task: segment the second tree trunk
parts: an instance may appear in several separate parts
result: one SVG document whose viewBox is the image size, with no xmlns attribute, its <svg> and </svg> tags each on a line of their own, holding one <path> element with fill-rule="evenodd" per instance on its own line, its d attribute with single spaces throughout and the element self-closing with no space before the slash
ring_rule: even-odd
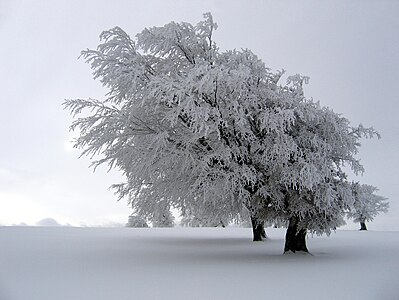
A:
<svg viewBox="0 0 399 300">
<path fill-rule="evenodd" d="M 266 234 L 264 227 L 264 221 L 260 221 L 259 219 L 255 217 L 251 217 L 251 221 L 253 233 L 253 241 L 262 241 L 263 239 L 267 237 Z"/>
<path fill-rule="evenodd" d="M 290 251 L 294 252 L 294 253 L 298 251 L 308 252 L 308 250 L 306 244 L 306 235 L 307 231 L 306 228 L 299 228 L 299 218 L 297 217 L 291 217 L 289 220 L 289 225 L 286 233 L 285 242 L 284 253 Z"/>
<path fill-rule="evenodd" d="M 360 230 L 367 230 L 367 228 L 365 222 L 360 222 L 360 226 L 361 226 Z"/>
</svg>

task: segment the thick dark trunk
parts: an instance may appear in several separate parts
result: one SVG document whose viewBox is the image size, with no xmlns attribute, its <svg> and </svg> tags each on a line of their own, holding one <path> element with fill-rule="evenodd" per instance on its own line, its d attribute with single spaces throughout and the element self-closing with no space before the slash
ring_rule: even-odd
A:
<svg viewBox="0 0 399 300">
<path fill-rule="evenodd" d="M 289 225 L 286 233 L 285 242 L 284 253 L 291 251 L 295 253 L 295 252 L 299 251 L 308 252 L 308 250 L 306 244 L 306 236 L 307 230 L 303 228 L 299 228 L 299 219 L 296 217 L 291 217 L 289 220 Z"/>
<path fill-rule="evenodd" d="M 362 231 L 363 230 L 367 230 L 367 228 L 365 222 L 360 222 L 360 226 L 361 226 L 360 230 Z"/>
<path fill-rule="evenodd" d="M 251 217 L 251 221 L 253 233 L 253 241 L 262 241 L 263 239 L 267 237 L 266 234 L 264 227 L 264 221 L 260 221 L 259 219 L 255 217 Z"/>
</svg>

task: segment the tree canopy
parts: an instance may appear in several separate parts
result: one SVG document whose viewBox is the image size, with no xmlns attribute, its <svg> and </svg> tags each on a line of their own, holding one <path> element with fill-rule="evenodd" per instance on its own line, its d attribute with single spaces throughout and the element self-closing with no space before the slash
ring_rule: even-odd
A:
<svg viewBox="0 0 399 300">
<path fill-rule="evenodd" d="M 248 210 L 254 224 L 285 220 L 292 223 L 296 230 L 311 230 L 317 233 L 325 233 L 342 224 L 345 211 L 353 207 L 354 197 L 342 166 L 347 165 L 356 173 L 364 171 L 356 155 L 360 147 L 359 138 L 378 135 L 373 128 L 366 128 L 361 125 L 352 127 L 346 118 L 304 96 L 303 85 L 309 78 L 298 75 L 289 76 L 286 84 L 281 84 L 283 71 L 273 72 L 249 49 L 220 51 L 213 40 L 213 31 L 218 27 L 208 12 L 202 21 L 195 25 L 172 22 L 161 27 L 146 28 L 133 39 L 118 26 L 100 34 L 101 43 L 96 50 L 84 50 L 81 55 L 92 66 L 94 78 L 100 80 L 109 91 L 104 100 L 86 99 L 65 100 L 64 105 L 76 118 L 70 129 L 79 129 L 80 135 L 75 142 L 76 147 L 82 149 L 82 155 L 91 155 L 94 167 L 102 164 L 121 169 L 127 181 L 113 186 L 120 198 L 128 198 L 136 213 L 148 219 L 152 219 L 160 207 L 174 207 L 180 210 L 184 218 L 206 216 L 208 222 L 238 219 Z M 89 113 L 80 117 L 84 110 Z"/>
<path fill-rule="evenodd" d="M 386 198 L 375 193 L 378 192 L 378 188 L 372 185 L 355 183 L 353 184 L 354 204 L 353 209 L 348 212 L 348 217 L 353 219 L 355 223 L 356 222 L 360 222 L 362 230 L 367 230 L 365 223 L 373 221 L 375 217 L 379 214 L 383 212 L 385 213 L 388 212 L 389 204 Z"/>
</svg>

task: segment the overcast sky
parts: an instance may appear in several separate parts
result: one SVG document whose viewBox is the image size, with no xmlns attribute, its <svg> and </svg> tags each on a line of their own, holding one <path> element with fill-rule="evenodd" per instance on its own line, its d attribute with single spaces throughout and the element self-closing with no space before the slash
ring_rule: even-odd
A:
<svg viewBox="0 0 399 300">
<path fill-rule="evenodd" d="M 274 70 L 285 69 L 290 74 L 300 73 L 311 77 L 305 93 L 350 119 L 354 125 L 359 123 L 376 128 L 383 135 L 381 140 L 364 141 L 359 155 L 366 169 L 364 176 L 355 179 L 361 182 L 378 186 L 382 195 L 390 199 L 391 209 L 389 214 L 378 217 L 369 227 L 381 230 L 391 229 L 399 230 L 398 176 L 399 164 L 399 122 L 397 117 L 399 106 L 399 1 L 231 1 L 169 1 L 165 0 L 153 1 L 70 1 L 36 1 L 0 0 L 0 186 L 0 224 L 6 225 L 24 223 L 32 225 L 44 218 L 53 218 L 62 224 L 83 225 L 109 225 L 115 222 L 124 223 L 131 211 L 124 200 L 117 202 L 109 186 L 124 179 L 116 172 L 108 173 L 104 167 L 94 172 L 89 167 L 90 162 L 87 158 L 78 159 L 79 154 L 68 142 L 72 137 L 68 130 L 71 120 L 68 112 L 62 109 L 62 102 L 68 98 L 102 98 L 105 90 L 92 77 L 90 67 L 78 58 L 81 50 L 96 47 L 99 42 L 98 36 L 103 30 L 119 26 L 132 36 L 149 26 L 161 26 L 171 21 L 196 23 L 202 20 L 202 13 L 210 11 L 219 26 L 214 38 L 220 49 L 249 48 Z"/>
</svg>

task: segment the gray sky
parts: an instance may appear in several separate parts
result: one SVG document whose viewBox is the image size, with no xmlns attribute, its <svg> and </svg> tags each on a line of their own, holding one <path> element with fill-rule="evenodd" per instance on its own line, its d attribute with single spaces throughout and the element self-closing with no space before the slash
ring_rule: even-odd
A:
<svg viewBox="0 0 399 300">
<path fill-rule="evenodd" d="M 44 218 L 53 218 L 62 224 L 83 225 L 108 225 L 114 222 L 125 222 L 131 210 L 124 201 L 119 202 L 107 187 L 122 180 L 117 172 L 107 173 L 105 167 L 94 172 L 88 168 L 90 162 L 87 158 L 77 159 L 79 155 L 67 142 L 72 136 L 68 131 L 71 119 L 67 111 L 63 110 L 61 104 L 66 98 L 101 98 L 105 91 L 92 77 L 89 65 L 77 59 L 81 50 L 96 47 L 99 42 L 98 35 L 104 30 L 118 25 L 132 36 L 149 26 L 161 26 L 173 20 L 196 23 L 202 19 L 202 13 L 210 11 L 219 26 L 214 37 L 220 49 L 249 48 L 274 70 L 285 69 L 290 74 L 300 73 L 311 78 L 305 94 L 341 113 L 355 124 L 361 123 L 375 128 L 382 134 L 382 140 L 364 141 L 359 155 L 366 169 L 364 176 L 355 179 L 379 187 L 381 195 L 388 197 L 391 203 L 390 213 L 377 218 L 370 228 L 399 230 L 398 177 L 399 123 L 397 118 L 399 87 L 399 1 L 230 1 L 178 1 L 154 0 L 139 1 L 34 1 L 0 0 L 0 100 L 0 224 L 6 225 L 22 223 L 33 224 Z M 356 224 L 350 224 L 349 228 L 357 228 Z"/>
</svg>

